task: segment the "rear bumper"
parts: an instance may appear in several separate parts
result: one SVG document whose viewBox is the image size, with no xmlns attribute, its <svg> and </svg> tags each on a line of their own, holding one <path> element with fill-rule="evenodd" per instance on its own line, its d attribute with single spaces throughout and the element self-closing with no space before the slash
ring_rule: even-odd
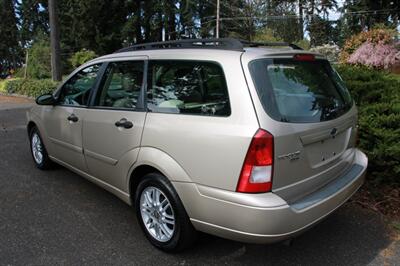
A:
<svg viewBox="0 0 400 266">
<path fill-rule="evenodd" d="M 352 167 L 340 177 L 313 193 L 293 203 L 288 203 L 274 193 L 254 194 L 245 194 L 222 190 L 189 183 L 173 183 L 183 203 L 194 226 L 197 230 L 242 242 L 257 243 L 268 243 L 280 241 L 297 235 L 309 228 L 328 215 L 349 199 L 363 183 L 368 161 L 366 156 L 357 149 Z"/>
</svg>

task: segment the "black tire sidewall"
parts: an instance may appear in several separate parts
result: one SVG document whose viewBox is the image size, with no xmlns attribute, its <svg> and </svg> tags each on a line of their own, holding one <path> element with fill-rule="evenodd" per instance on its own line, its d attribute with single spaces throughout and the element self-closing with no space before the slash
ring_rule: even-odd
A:
<svg viewBox="0 0 400 266">
<path fill-rule="evenodd" d="M 151 243 L 155 246 L 165 251 L 171 252 L 176 251 L 178 246 L 179 246 L 182 235 L 182 228 L 183 224 L 187 218 L 187 215 L 184 210 L 179 198 L 177 194 L 173 188 L 171 183 L 163 176 L 157 173 L 152 173 L 144 176 L 141 181 L 136 190 L 135 197 L 135 209 L 137 218 L 140 225 L 146 236 Z M 172 237 L 169 241 L 165 242 L 161 242 L 156 239 L 150 234 L 145 226 L 141 216 L 140 203 L 140 198 L 143 190 L 148 187 L 155 187 L 161 190 L 168 199 L 173 209 L 175 221 L 175 229 Z"/>
</svg>

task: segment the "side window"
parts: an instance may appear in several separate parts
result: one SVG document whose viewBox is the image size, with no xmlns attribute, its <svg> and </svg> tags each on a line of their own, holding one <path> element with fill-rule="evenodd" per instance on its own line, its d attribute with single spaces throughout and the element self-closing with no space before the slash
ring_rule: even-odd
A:
<svg viewBox="0 0 400 266">
<path fill-rule="evenodd" d="M 123 62 L 113 62 L 109 64 L 106 70 L 95 102 L 95 106 L 118 108 L 124 108 L 135 109 L 140 95 L 143 79 L 143 75 L 144 61 L 125 61 Z"/>
<path fill-rule="evenodd" d="M 86 106 L 88 103 L 90 92 L 92 88 L 95 84 L 99 68 L 100 68 L 101 64 L 96 64 L 83 69 L 76 74 L 65 83 L 62 88 L 59 98 L 59 104 L 63 105 L 80 106 Z"/>
<path fill-rule="evenodd" d="M 147 98 L 148 109 L 155 112 L 193 114 L 213 116 L 230 116 L 230 107 L 228 93 L 225 78 L 222 68 L 216 63 L 200 61 L 152 61 L 149 66 L 149 86 Z"/>
</svg>

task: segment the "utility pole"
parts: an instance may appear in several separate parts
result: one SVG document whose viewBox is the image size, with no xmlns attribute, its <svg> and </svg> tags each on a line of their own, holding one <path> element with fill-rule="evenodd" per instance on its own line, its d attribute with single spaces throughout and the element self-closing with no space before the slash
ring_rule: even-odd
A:
<svg viewBox="0 0 400 266">
<path fill-rule="evenodd" d="M 59 36 L 58 21 L 57 8 L 57 4 L 56 0 L 48 0 L 49 15 L 50 27 L 51 51 L 51 61 L 52 75 L 52 79 L 55 81 L 61 81 L 61 72 L 60 49 L 60 43 Z"/>
<path fill-rule="evenodd" d="M 216 22 L 216 38 L 219 38 L 219 34 L 220 20 L 220 0 L 217 0 L 217 7 Z"/>
<path fill-rule="evenodd" d="M 27 77 L 28 62 L 29 58 L 29 51 L 30 50 L 26 49 L 26 53 L 25 64 L 24 75 L 24 79 L 28 78 Z"/>
</svg>

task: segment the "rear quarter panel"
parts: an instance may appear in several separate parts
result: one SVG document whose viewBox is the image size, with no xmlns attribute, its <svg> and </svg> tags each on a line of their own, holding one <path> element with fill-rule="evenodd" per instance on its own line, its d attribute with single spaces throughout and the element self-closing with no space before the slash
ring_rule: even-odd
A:
<svg viewBox="0 0 400 266">
<path fill-rule="evenodd" d="M 240 60 L 241 52 L 223 52 L 212 50 L 193 51 L 188 50 L 178 56 L 180 60 L 204 60 L 204 54 L 213 61 L 221 65 L 225 75 L 231 106 L 231 115 L 227 117 L 158 113 L 148 113 L 143 134 L 142 147 L 154 147 L 166 154 L 179 164 L 187 175 L 191 182 L 228 190 L 235 190 L 246 153 L 252 137 L 255 133 L 259 126 L 252 102 L 243 73 Z M 155 59 L 173 59 L 164 53 L 155 53 L 150 56 L 150 60 Z M 172 181 L 175 177 L 169 177 Z"/>
</svg>

